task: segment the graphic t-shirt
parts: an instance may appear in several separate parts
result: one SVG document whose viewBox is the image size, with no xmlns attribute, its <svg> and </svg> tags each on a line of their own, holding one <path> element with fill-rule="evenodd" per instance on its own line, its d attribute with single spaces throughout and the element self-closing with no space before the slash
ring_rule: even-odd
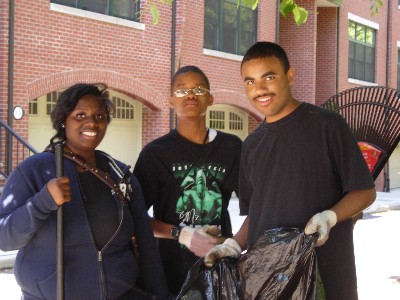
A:
<svg viewBox="0 0 400 300">
<path fill-rule="evenodd" d="M 153 141 L 142 150 L 135 167 L 134 172 L 141 184 L 144 192 L 147 208 L 153 207 L 153 217 L 168 224 L 197 226 L 210 225 L 220 225 L 222 236 L 232 236 L 232 230 L 228 210 L 228 206 L 233 190 L 238 194 L 238 175 L 241 147 L 241 140 L 236 136 L 222 132 L 218 132 L 214 140 L 206 144 L 195 144 L 180 136 L 176 130 L 172 130 L 170 133 Z M 158 239 L 158 244 L 163 261 L 169 287 L 171 292 L 178 293 L 189 269 L 199 259 L 187 249 L 174 240 L 166 239 Z"/>
<path fill-rule="evenodd" d="M 176 207 L 176 213 L 179 213 L 180 225 L 219 225 L 221 221 L 222 203 L 222 193 L 219 186 L 225 177 L 225 168 L 220 166 L 210 163 L 201 165 L 196 167 L 192 165 L 182 164 L 173 164 L 173 171 L 174 175 L 178 180 L 183 178 L 181 185 L 182 195 L 178 200 Z"/>
</svg>

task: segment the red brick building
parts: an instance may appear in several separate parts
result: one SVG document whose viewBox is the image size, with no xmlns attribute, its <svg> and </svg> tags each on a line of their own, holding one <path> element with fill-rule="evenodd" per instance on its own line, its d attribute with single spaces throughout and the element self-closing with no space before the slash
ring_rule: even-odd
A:
<svg viewBox="0 0 400 300">
<path fill-rule="evenodd" d="M 47 144 L 52 134 L 49 114 L 60 90 L 79 82 L 103 82 L 108 85 L 118 110 L 101 147 L 123 161 L 133 164 L 142 147 L 155 138 L 169 131 L 175 124 L 168 103 L 170 77 L 179 66 L 195 64 L 205 71 L 210 80 L 215 102 L 207 117 L 210 126 L 234 133 L 243 138 L 256 127 L 263 118 L 248 104 L 240 75 L 240 62 L 245 50 L 255 41 L 265 40 L 278 42 L 286 49 L 296 74 L 293 90 L 296 99 L 319 105 L 337 92 L 359 85 L 382 85 L 397 88 L 400 40 L 400 7 L 397 1 L 385 0 L 376 16 L 371 16 L 369 0 L 340 1 L 316 0 L 298 0 L 297 3 L 309 11 L 308 21 L 298 28 L 292 17 L 281 17 L 277 7 L 278 1 L 261 0 L 256 11 L 245 8 L 236 9 L 236 0 L 176 1 L 170 6 L 156 2 L 161 14 L 159 24 L 153 25 L 148 1 L 118 0 L 34 0 L 7 0 L 0 3 L 0 118 L 39 151 Z M 400 187 L 400 152 L 397 148 L 384 172 L 390 177 L 390 188 Z M 21 106 L 25 114 L 19 119 L 14 119 L 12 113 L 16 106 Z M 139 3 L 144 12 L 140 20 L 136 19 L 138 8 L 135 3 Z M 384 188 L 384 175 L 377 179 L 378 190 Z M 2 160 L 8 149 L 2 148 Z"/>
</svg>

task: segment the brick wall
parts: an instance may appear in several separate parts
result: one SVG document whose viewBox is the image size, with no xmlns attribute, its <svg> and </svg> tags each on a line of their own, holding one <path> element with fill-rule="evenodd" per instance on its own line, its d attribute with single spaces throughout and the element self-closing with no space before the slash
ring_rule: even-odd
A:
<svg viewBox="0 0 400 300">
<path fill-rule="evenodd" d="M 9 24 L 8 21 L 8 1 L 1 1 L 0 4 L 0 87 L 1 85 L 0 92 L 0 116 L 3 120 L 7 120 L 7 100 L 8 96 L 7 91 L 8 85 L 7 83 L 8 79 L 7 75 L 8 63 L 8 34 L 9 36 L 8 29 Z"/>
<path fill-rule="evenodd" d="M 142 21 L 145 25 L 145 30 L 136 29 L 58 12 L 51 10 L 49 0 L 15 1 L 15 38 L 14 105 L 21 105 L 27 114 L 29 100 L 52 91 L 69 86 L 77 82 L 105 82 L 113 89 L 129 96 L 143 103 L 143 145 L 170 130 L 170 111 L 168 101 L 171 70 L 171 6 L 159 4 L 161 19 L 157 26 L 152 25 L 149 12 L 145 13 Z M 335 92 L 355 86 L 348 82 L 348 12 L 379 24 L 380 28 L 377 35 L 376 76 L 378 84 L 385 85 L 387 72 L 389 85 L 395 87 L 397 80 L 397 43 L 400 39 L 400 13 L 396 1 L 392 1 L 391 43 L 387 43 L 387 1 L 383 1 L 383 6 L 375 17 L 371 17 L 369 2 L 364 0 L 344 1 L 341 8 L 317 8 L 315 1 L 299 0 L 298 3 L 310 11 L 307 23 L 297 28 L 291 15 L 286 18 L 279 16 L 279 43 L 287 50 L 291 63 L 295 70 L 295 80 L 293 86 L 293 95 L 297 99 L 319 105 Z M 175 61 L 176 67 L 192 64 L 199 66 L 208 75 L 216 103 L 231 104 L 249 113 L 249 132 L 253 131 L 263 118 L 251 106 L 246 98 L 240 73 L 240 61 L 203 54 L 203 35 L 204 1 L 177 1 Z M 0 91 L 0 117 L 6 120 L 8 47 L 8 1 L 0 1 L 0 81 L 3 87 Z M 276 41 L 276 1 L 260 1 L 258 8 L 258 40 Z M 23 138 L 27 139 L 28 114 L 20 120 L 14 122 L 14 127 Z M 336 32 L 339 19 L 339 47 L 336 47 Z M 389 59 L 385 58 L 387 45 L 390 50 Z M 143 7 L 149 3 L 141 0 Z"/>
<path fill-rule="evenodd" d="M 307 1 L 295 1 L 300 5 L 307 9 L 310 13 L 307 22 L 299 27 L 297 27 L 291 15 L 287 17 L 280 16 L 280 24 L 279 43 L 286 51 L 290 62 L 293 69 L 294 67 L 295 77 L 294 82 L 292 85 L 292 91 L 293 97 L 301 101 L 307 102 L 315 104 L 316 68 L 317 25 L 316 2 L 314 1 Z"/>
<path fill-rule="evenodd" d="M 171 17 L 170 7 L 160 5 L 162 19 L 159 26 L 152 26 L 149 13 L 144 15 L 145 30 L 133 29 L 128 27 L 71 15 L 50 10 L 49 0 L 38 0 L 33 2 L 29 1 L 15 1 L 15 71 L 14 104 L 22 106 L 27 112 L 30 99 L 57 89 L 64 88 L 78 82 L 105 82 L 111 88 L 126 94 L 148 105 L 157 112 L 151 123 L 158 128 L 158 133 L 167 131 L 170 126 L 163 124 L 168 112 L 165 97 L 167 90 L 166 84 L 169 80 L 170 48 L 170 27 L 167 22 Z M 23 138 L 27 139 L 27 117 L 15 123 L 14 127 Z M 144 134 L 144 142 L 153 138 L 151 131 Z"/>
<path fill-rule="evenodd" d="M 337 22 L 338 14 L 336 8 L 318 8 L 317 31 L 317 38 L 316 61 L 316 87 L 315 104 L 319 106 L 325 102 L 330 97 L 336 94 L 337 58 Z"/>
</svg>

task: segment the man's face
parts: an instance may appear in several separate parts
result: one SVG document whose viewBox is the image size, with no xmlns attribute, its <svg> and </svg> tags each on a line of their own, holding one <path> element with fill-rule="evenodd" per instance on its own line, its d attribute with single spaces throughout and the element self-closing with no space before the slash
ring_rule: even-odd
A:
<svg viewBox="0 0 400 300">
<path fill-rule="evenodd" d="M 294 78 L 294 71 L 290 68 L 286 73 L 282 64 L 278 58 L 273 56 L 269 57 L 253 59 L 243 63 L 241 73 L 244 83 L 247 96 L 251 104 L 266 117 L 266 123 L 274 122 L 284 117 L 292 112 L 295 107 L 295 102 L 291 94 L 290 88 Z"/>
<path fill-rule="evenodd" d="M 200 117 L 202 118 L 205 116 L 208 106 L 212 105 L 213 101 L 213 98 L 208 91 L 203 95 L 195 95 L 193 91 L 191 91 L 185 96 L 181 97 L 177 97 L 174 92 L 170 98 L 170 105 L 175 111 L 179 119 L 180 118 L 196 118 Z M 181 74 L 176 77 L 174 83 L 172 91 L 175 92 L 177 90 L 199 88 L 208 88 L 204 79 L 200 74 L 193 72 L 187 72 Z"/>
</svg>

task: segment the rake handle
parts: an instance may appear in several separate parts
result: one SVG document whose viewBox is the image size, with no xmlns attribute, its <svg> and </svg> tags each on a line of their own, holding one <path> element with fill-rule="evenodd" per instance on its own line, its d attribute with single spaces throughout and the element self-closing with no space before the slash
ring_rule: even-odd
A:
<svg viewBox="0 0 400 300">
<path fill-rule="evenodd" d="M 57 300 L 64 300 L 64 275 L 63 260 L 64 254 L 63 250 L 64 246 L 63 211 L 63 204 L 57 210 L 57 267 Z M 58 178 L 64 176 L 63 149 L 63 145 L 61 142 L 55 144 L 55 154 L 56 176 Z"/>
</svg>

